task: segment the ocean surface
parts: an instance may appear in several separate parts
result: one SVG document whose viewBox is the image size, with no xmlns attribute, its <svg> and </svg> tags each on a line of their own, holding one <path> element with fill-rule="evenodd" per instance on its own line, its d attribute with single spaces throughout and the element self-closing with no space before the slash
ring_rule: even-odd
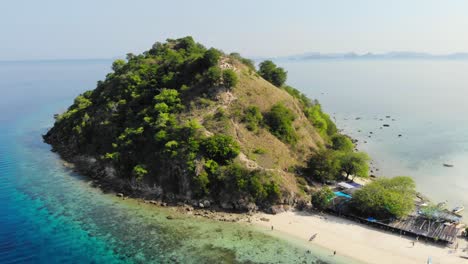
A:
<svg viewBox="0 0 468 264">
<path fill-rule="evenodd" d="M 339 128 L 352 137 L 359 140 L 357 145 L 359 149 L 368 153 L 373 159 L 373 174 L 379 176 L 391 176 L 403 175 L 413 177 L 417 185 L 417 189 L 436 203 L 447 202 L 449 209 L 459 205 L 468 206 L 468 61 L 434 60 L 321 60 L 297 62 L 277 62 L 288 71 L 288 83 L 304 92 L 309 97 L 318 99 L 326 112 L 334 118 Z M 454 167 L 446 167 L 442 164 L 450 164 Z M 468 210 L 464 210 L 465 221 Z"/>
<path fill-rule="evenodd" d="M 63 61 L 59 62 L 34 62 L 0 63 L 0 263 L 349 263 L 349 260 L 331 257 L 330 252 L 291 238 L 280 239 L 269 235 L 271 231 L 245 224 L 223 223 L 176 214 L 173 209 L 161 208 L 138 203 L 130 199 L 124 201 L 90 186 L 89 179 L 76 174 L 63 166 L 62 162 L 40 138 L 53 125 L 53 114 L 62 112 L 73 102 L 73 98 L 86 90 L 93 89 L 97 81 L 103 78 L 110 69 L 111 61 Z M 165 219 L 167 215 L 177 215 L 174 220 Z"/>
</svg>

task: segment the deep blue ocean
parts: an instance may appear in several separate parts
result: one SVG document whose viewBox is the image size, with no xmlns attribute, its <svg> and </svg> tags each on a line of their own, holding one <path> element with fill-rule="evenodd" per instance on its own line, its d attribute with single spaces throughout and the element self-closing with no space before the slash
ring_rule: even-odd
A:
<svg viewBox="0 0 468 264">
<path fill-rule="evenodd" d="M 78 94 L 95 87 L 96 82 L 103 78 L 110 69 L 111 61 L 64 61 L 60 62 L 0 62 L 0 263 L 318 263 L 317 258 L 326 259 L 328 263 L 348 263 L 335 257 L 332 262 L 321 249 L 311 248 L 312 254 L 306 252 L 306 247 L 294 239 L 282 240 L 269 236 L 268 231 L 241 224 L 220 223 L 181 215 L 169 221 L 165 216 L 177 214 L 173 209 L 157 208 L 130 199 L 124 201 L 90 186 L 90 180 L 74 173 L 65 167 L 57 155 L 50 151 L 50 146 L 43 143 L 41 137 L 53 124 L 53 115 L 64 111 Z"/>
</svg>

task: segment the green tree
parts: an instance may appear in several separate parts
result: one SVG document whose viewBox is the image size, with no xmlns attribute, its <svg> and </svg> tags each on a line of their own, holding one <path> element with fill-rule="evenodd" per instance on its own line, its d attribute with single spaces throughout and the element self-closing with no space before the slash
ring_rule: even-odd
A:
<svg viewBox="0 0 468 264">
<path fill-rule="evenodd" d="M 270 182 L 265 184 L 264 183 L 264 188 L 267 194 L 266 200 L 267 198 L 268 202 L 273 203 L 276 201 L 278 201 L 282 196 L 280 188 L 277 182 L 273 181 Z"/>
<path fill-rule="evenodd" d="M 346 136 L 340 134 L 336 134 L 331 137 L 332 145 L 333 150 L 349 152 L 353 151 L 354 147 L 354 145 L 350 138 Z"/>
<path fill-rule="evenodd" d="M 137 181 L 141 181 L 142 180 L 144 176 L 148 174 L 148 172 L 145 165 L 139 164 L 134 167 L 132 172 L 134 176 L 137 180 Z"/>
<path fill-rule="evenodd" d="M 223 166 L 217 179 L 223 179 L 221 186 L 218 186 L 217 191 L 232 193 L 238 195 L 244 199 L 248 199 L 258 204 L 270 204 L 278 201 L 282 196 L 279 185 L 275 180 L 275 175 L 269 172 L 258 170 L 250 170 L 236 163 L 232 163 L 227 166 Z"/>
<path fill-rule="evenodd" d="M 287 143 L 294 145 L 297 141 L 297 135 L 292 125 L 292 124 L 295 119 L 295 114 L 289 109 L 281 103 L 278 103 L 273 106 L 267 116 L 266 120 L 271 132 L 277 137 L 281 140 Z"/>
<path fill-rule="evenodd" d="M 270 82 L 274 85 L 278 87 L 281 87 L 286 81 L 287 77 L 287 73 L 283 68 L 279 67 L 277 67 L 271 60 L 267 60 L 260 63 L 259 72 L 260 76 L 261 76 L 266 80 Z"/>
<path fill-rule="evenodd" d="M 119 73 L 121 69 L 122 70 L 126 63 L 125 60 L 119 59 L 118 59 L 114 61 L 112 65 L 112 70 L 117 73 Z"/>
<path fill-rule="evenodd" d="M 314 126 L 319 132 L 323 137 L 330 136 L 332 136 L 337 133 L 337 129 L 336 126 L 327 114 L 322 111 L 321 106 L 318 102 L 318 101 L 315 100 L 311 107 L 306 107 L 304 111 L 305 114 Z"/>
<path fill-rule="evenodd" d="M 155 109 L 160 110 L 164 109 L 168 112 L 175 112 L 179 111 L 183 109 L 183 105 L 181 104 L 181 100 L 179 97 L 179 93 L 177 90 L 173 89 L 162 89 L 162 91 L 157 95 L 154 98 L 157 103 L 155 106 Z"/>
<path fill-rule="evenodd" d="M 327 208 L 327 207 L 335 196 L 334 192 L 327 186 L 323 186 L 320 190 L 313 193 L 311 199 L 312 197 L 312 205 L 317 208 L 322 210 L 323 209 Z"/>
<path fill-rule="evenodd" d="M 258 107 L 254 106 L 250 106 L 245 110 L 245 114 L 243 118 L 243 122 L 247 123 L 246 124 L 247 129 L 254 132 L 258 131 L 259 126 L 262 124 L 263 120 L 263 116 Z"/>
<path fill-rule="evenodd" d="M 219 167 L 218 163 L 216 161 L 209 159 L 211 160 L 207 160 L 204 165 L 204 168 L 209 174 L 214 175 L 217 171 Z"/>
<path fill-rule="evenodd" d="M 236 73 L 231 69 L 227 69 L 222 72 L 222 74 L 223 82 L 225 87 L 230 88 L 235 87 L 237 84 L 239 79 L 238 78 Z"/>
<path fill-rule="evenodd" d="M 336 152 L 332 150 L 325 149 L 321 149 L 312 156 L 309 160 L 307 164 L 307 168 L 306 170 L 308 174 L 308 178 L 312 180 L 317 180 L 323 182 L 330 180 L 335 180 L 339 176 L 341 167 L 340 165 L 340 161 Z"/>
<path fill-rule="evenodd" d="M 355 209 L 365 216 L 382 217 L 394 217 L 401 218 L 411 213 L 414 208 L 414 199 L 416 194 L 414 181 L 410 177 L 398 176 L 400 177 L 388 178 L 379 178 L 356 191 L 353 195 L 352 204 Z"/>
<path fill-rule="evenodd" d="M 203 61 L 206 68 L 217 66 L 219 60 L 222 54 L 220 51 L 214 48 L 209 48 L 205 53 L 203 57 Z"/>
<path fill-rule="evenodd" d="M 234 159 L 238 155 L 240 151 L 240 147 L 236 141 L 230 136 L 221 134 L 218 134 L 207 138 L 202 141 L 202 148 L 205 153 L 207 157 L 215 161 L 220 164 L 225 164 Z"/>
<path fill-rule="evenodd" d="M 175 49 L 180 49 L 189 50 L 195 46 L 196 46 L 196 44 L 193 38 L 194 37 L 188 36 L 187 37 L 181 38 L 176 41 Z"/>
<path fill-rule="evenodd" d="M 203 171 L 193 177 L 194 187 L 195 190 L 194 191 L 198 197 L 202 197 L 208 194 L 209 194 L 209 188 L 208 186 L 210 182 L 208 174 L 206 171 Z"/>
<path fill-rule="evenodd" d="M 213 86 L 218 85 L 220 81 L 223 74 L 221 70 L 218 66 L 212 66 L 207 70 L 205 76 L 206 76 L 206 80 L 210 83 L 209 84 Z"/>
<path fill-rule="evenodd" d="M 368 163 L 370 160 L 369 156 L 363 152 L 342 152 L 339 156 L 340 167 L 342 172 L 346 174 L 347 181 L 352 174 L 353 178 L 353 181 L 355 177 L 366 178 L 368 177 L 369 167 Z"/>
</svg>

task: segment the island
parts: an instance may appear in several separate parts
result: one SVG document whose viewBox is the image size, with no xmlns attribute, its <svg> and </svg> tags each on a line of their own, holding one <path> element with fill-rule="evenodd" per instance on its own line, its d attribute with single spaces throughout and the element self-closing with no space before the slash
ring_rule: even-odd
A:
<svg viewBox="0 0 468 264">
<path fill-rule="evenodd" d="M 410 177 L 402 177 L 369 179 L 369 156 L 356 150 L 353 140 L 340 132 L 317 100 L 311 100 L 298 90 L 286 84 L 287 72 L 268 59 L 256 68 L 254 62 L 235 53 L 227 54 L 215 48 L 208 48 L 188 37 L 155 43 L 153 47 L 139 55 L 127 54 L 126 59 L 115 60 L 110 73 L 94 89 L 78 95 L 67 111 L 56 116 L 54 126 L 44 135 L 44 139 L 65 160 L 73 164 L 77 171 L 94 179 L 95 184 L 122 197 L 131 197 L 173 205 L 186 205 L 195 208 L 251 214 L 260 211 L 271 214 L 301 210 L 308 212 L 323 212 L 413 238 L 452 245 L 462 228 L 461 217 L 439 205 L 434 205 L 417 194 L 415 184 Z M 320 239 L 320 234 L 312 232 L 310 240 Z"/>
<path fill-rule="evenodd" d="M 300 175 L 312 153 L 335 142 L 335 146 L 351 149 L 347 138 L 338 133 L 336 127 L 317 101 L 310 100 L 297 90 L 285 85 L 286 71 L 270 61 L 265 61 L 257 72 L 253 62 L 234 53 L 228 55 L 214 48 L 207 49 L 189 37 L 154 44 L 152 48 L 140 55 L 128 54 L 126 60 L 116 60 L 105 80 L 97 82 L 97 87 L 78 96 L 66 112 L 57 116 L 55 124 L 43 138 L 65 159 L 73 163 L 85 174 L 112 184 L 116 192 L 169 201 L 187 201 L 191 204 L 207 204 L 225 209 L 241 211 L 272 210 L 275 205 L 295 206 L 309 202 L 308 177 Z"/>
</svg>

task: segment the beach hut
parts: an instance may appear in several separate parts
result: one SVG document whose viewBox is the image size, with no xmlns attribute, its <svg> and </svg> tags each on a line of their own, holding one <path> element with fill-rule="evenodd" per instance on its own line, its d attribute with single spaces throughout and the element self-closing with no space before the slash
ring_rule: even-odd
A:
<svg viewBox="0 0 468 264">
<path fill-rule="evenodd" d="M 336 185 L 339 187 L 345 190 L 356 188 L 354 186 L 345 182 L 340 182 Z"/>
<path fill-rule="evenodd" d="M 351 185 L 355 188 L 360 188 L 364 185 L 358 184 L 360 183 L 350 182 L 349 185 Z"/>
</svg>

